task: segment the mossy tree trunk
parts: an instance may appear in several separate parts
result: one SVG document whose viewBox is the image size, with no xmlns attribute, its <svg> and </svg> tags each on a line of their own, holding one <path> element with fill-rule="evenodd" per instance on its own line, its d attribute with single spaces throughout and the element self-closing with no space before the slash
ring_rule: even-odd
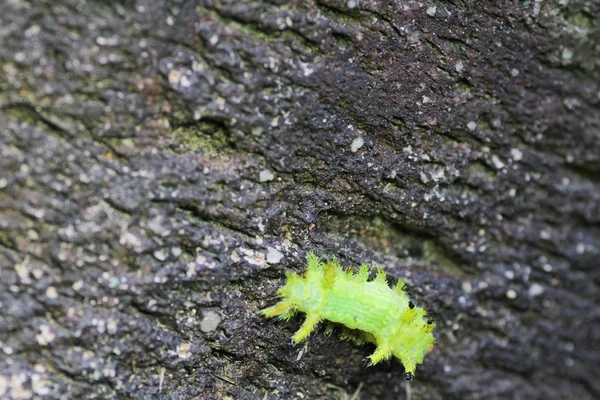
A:
<svg viewBox="0 0 600 400">
<path fill-rule="evenodd" d="M 289 347 L 289 339 L 302 320 L 280 323 L 263 320 L 256 311 L 273 303 L 285 270 L 301 270 L 307 250 L 338 257 L 344 266 L 365 261 L 383 264 L 390 277 L 404 277 L 411 285 L 411 296 L 435 315 L 437 346 L 418 369 L 412 399 L 600 398 L 600 309 L 600 1 L 491 1 L 311 0 L 305 1 L 193 0 L 169 1 L 13 0 L 0 3 L 0 398 L 164 398 L 243 399 L 342 398 L 358 390 L 362 399 L 397 399 L 406 396 L 402 367 L 396 361 L 366 369 L 361 362 L 372 350 L 315 332 L 307 346 Z"/>
</svg>

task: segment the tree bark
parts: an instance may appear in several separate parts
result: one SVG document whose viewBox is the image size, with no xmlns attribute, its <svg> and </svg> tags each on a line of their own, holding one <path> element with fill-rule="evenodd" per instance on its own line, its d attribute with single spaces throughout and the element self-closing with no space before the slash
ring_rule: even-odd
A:
<svg viewBox="0 0 600 400">
<path fill-rule="evenodd" d="M 402 366 L 395 360 L 366 369 L 361 362 L 374 348 L 344 342 L 317 329 L 306 345 L 290 347 L 289 340 L 302 318 L 280 323 L 263 319 L 256 311 L 274 303 L 286 270 L 303 271 L 306 251 L 338 257 L 344 266 L 368 262 L 382 264 L 390 277 L 407 279 L 411 297 L 435 316 L 437 342 L 411 384 L 412 399 L 599 399 L 600 331 L 600 1 L 546 1 L 238 0 L 40 1 L 9 0 L 0 3 L 0 398 L 335 399 L 355 394 L 362 399 L 404 399 L 407 392 Z"/>
</svg>

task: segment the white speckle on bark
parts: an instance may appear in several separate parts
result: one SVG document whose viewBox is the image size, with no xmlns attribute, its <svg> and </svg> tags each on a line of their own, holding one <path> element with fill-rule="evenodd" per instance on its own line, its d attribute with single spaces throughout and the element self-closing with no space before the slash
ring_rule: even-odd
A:
<svg viewBox="0 0 600 400">
<path fill-rule="evenodd" d="M 506 293 L 506 296 L 507 298 L 512 300 L 516 298 L 517 296 L 517 292 L 514 290 L 513 289 L 509 289 Z"/>
<path fill-rule="evenodd" d="M 169 71 L 168 77 L 168 81 L 171 86 L 175 86 L 179 84 L 180 81 L 183 74 L 181 71 L 176 70 L 172 69 L 174 70 Z"/>
<path fill-rule="evenodd" d="M 351 152 L 355 153 L 356 152 L 364 145 L 364 140 L 363 138 L 359 136 L 354 139 L 351 144 Z"/>
<path fill-rule="evenodd" d="M 196 257 L 195 261 L 197 265 L 203 265 L 207 260 L 206 256 L 202 255 L 203 254 L 198 254 Z"/>
<path fill-rule="evenodd" d="M 267 247 L 267 257 L 266 259 L 267 263 L 272 264 L 276 264 L 280 262 L 284 255 L 278 250 L 273 247 L 268 246 L 270 247 Z"/>
<path fill-rule="evenodd" d="M 167 254 L 162 250 L 158 250 L 153 253 L 153 254 L 156 259 L 160 261 L 165 261 L 167 257 Z"/>
<path fill-rule="evenodd" d="M 196 264 L 192 262 L 191 262 L 187 264 L 186 277 L 189 278 L 190 278 L 196 275 Z"/>
<path fill-rule="evenodd" d="M 248 262 L 249 264 L 254 265 L 261 267 L 265 266 L 266 263 L 265 256 L 263 253 L 252 251 L 254 250 L 243 248 L 239 248 L 240 252 L 244 254 L 244 260 Z"/>
<path fill-rule="evenodd" d="M 41 332 L 36 335 L 36 339 L 38 343 L 40 346 L 44 346 L 50 343 L 56 338 L 56 334 L 52 331 L 51 330 L 49 326 L 45 325 L 41 325 L 40 327 L 40 331 Z"/>
<path fill-rule="evenodd" d="M 58 293 L 55 287 L 51 286 L 49 286 L 46 291 L 45 293 L 48 298 L 51 299 L 55 299 L 58 297 Z"/>
<path fill-rule="evenodd" d="M 492 155 L 491 159 L 492 163 L 497 170 L 502 169 L 505 165 L 500 159 L 497 155 Z"/>
<path fill-rule="evenodd" d="M 170 232 L 170 230 L 162 225 L 163 220 L 163 216 L 157 216 L 147 222 L 147 225 L 153 233 L 158 234 L 156 235 L 167 236 Z"/>
<path fill-rule="evenodd" d="M 143 243 L 141 239 L 137 236 L 131 232 L 127 231 L 122 233 L 120 237 L 119 242 L 121 245 L 129 245 L 134 248 L 136 252 L 142 251 L 141 250 Z"/>
<path fill-rule="evenodd" d="M 41 32 L 41 29 L 39 25 L 33 25 L 24 32 L 26 37 L 29 38 L 33 37 L 37 35 Z"/>
<path fill-rule="evenodd" d="M 575 345 L 573 343 L 569 342 L 567 342 L 564 347 L 567 352 L 573 352 L 575 348 Z"/>
<path fill-rule="evenodd" d="M 535 297 L 541 295 L 544 291 L 544 287 L 539 284 L 535 283 L 533 283 L 528 290 L 529 295 L 533 297 Z"/>
<path fill-rule="evenodd" d="M 563 48 L 561 55 L 562 59 L 566 61 L 567 61 L 571 60 L 574 54 L 573 50 L 568 48 Z"/>
<path fill-rule="evenodd" d="M 208 310 L 203 312 L 203 318 L 200 323 L 200 327 L 201 331 L 206 333 L 211 332 L 216 330 L 221 321 L 221 317 L 217 312 Z"/>
<path fill-rule="evenodd" d="M 42 379 L 42 377 L 38 374 L 33 374 L 31 377 L 31 385 L 34 393 L 35 393 L 40 396 L 47 396 L 50 392 L 51 391 L 49 386 L 50 382 L 50 381 Z"/>
<path fill-rule="evenodd" d="M 518 149 L 516 148 L 514 148 L 510 150 L 511 157 L 516 161 L 520 161 L 523 157 L 523 153 Z"/>
<path fill-rule="evenodd" d="M 314 70 L 309 64 L 300 62 L 302 63 L 299 63 L 301 70 L 302 68 L 303 74 L 306 77 L 311 76 L 314 71 Z"/>
<path fill-rule="evenodd" d="M 31 280 L 29 276 L 30 272 L 29 267 L 28 269 L 29 261 L 29 257 L 26 257 L 22 262 L 15 264 L 15 266 L 14 267 L 22 283 L 27 284 L 31 283 Z"/>
<path fill-rule="evenodd" d="M 270 170 L 264 169 L 265 170 L 261 170 L 259 174 L 259 181 L 261 182 L 265 182 L 272 181 L 275 177 L 275 176 Z"/>
<path fill-rule="evenodd" d="M 434 5 L 429 7 L 428 8 L 426 11 L 427 15 L 432 16 L 432 17 L 435 16 L 437 9 L 438 8 Z"/>
<path fill-rule="evenodd" d="M 182 249 L 178 247 L 173 247 L 172 249 L 171 247 L 171 252 L 175 257 L 179 257 L 182 253 Z"/>
<path fill-rule="evenodd" d="M 115 334 L 117 331 L 117 327 L 118 323 L 116 319 L 110 318 L 109 318 L 106 323 L 106 329 L 109 334 Z"/>
<path fill-rule="evenodd" d="M 187 343 L 180 343 L 177 348 L 177 351 L 179 358 L 183 359 L 187 359 L 191 357 L 193 355 L 192 354 L 190 350 L 191 349 L 191 345 L 190 344 L 186 342 Z"/>
<path fill-rule="evenodd" d="M 464 65 L 462 61 L 458 61 L 455 65 L 455 69 L 457 72 L 461 72 L 464 68 Z"/>
<path fill-rule="evenodd" d="M 471 293 L 472 291 L 472 287 L 471 282 L 467 281 L 466 281 L 461 284 L 462 288 L 465 293 Z"/>
<path fill-rule="evenodd" d="M 474 131 L 476 129 L 477 125 L 475 121 L 471 121 L 466 125 L 467 127 L 470 131 Z"/>
</svg>

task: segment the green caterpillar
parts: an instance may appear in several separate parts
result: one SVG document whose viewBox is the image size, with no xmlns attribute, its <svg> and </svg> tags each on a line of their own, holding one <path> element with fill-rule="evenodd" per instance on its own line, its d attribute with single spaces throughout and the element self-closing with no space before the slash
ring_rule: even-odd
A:
<svg viewBox="0 0 600 400">
<path fill-rule="evenodd" d="M 308 252 L 307 257 L 308 268 L 305 274 L 286 273 L 287 283 L 277 291 L 282 300 L 273 306 L 260 311 L 263 315 L 270 318 L 276 316 L 287 321 L 298 311 L 306 313 L 306 319 L 300 329 L 293 335 L 292 342 L 296 344 L 304 340 L 322 319 L 345 325 L 349 329 L 362 331 L 362 340 L 374 343 L 378 347 L 367 359 L 369 364 L 373 365 L 393 355 L 404 364 L 406 380 L 411 380 L 414 375 L 416 365 L 422 363 L 424 355 L 432 349 L 435 339 L 432 332 L 436 324 L 430 319 L 426 318 L 427 314 L 424 309 L 416 306 L 406 295 L 404 281 L 400 279 L 394 289 L 388 286 L 385 272 L 379 267 L 375 280 L 368 281 L 369 266 L 364 263 L 356 274 L 350 269 L 344 271 L 336 259 L 323 263 L 314 252 Z"/>
</svg>

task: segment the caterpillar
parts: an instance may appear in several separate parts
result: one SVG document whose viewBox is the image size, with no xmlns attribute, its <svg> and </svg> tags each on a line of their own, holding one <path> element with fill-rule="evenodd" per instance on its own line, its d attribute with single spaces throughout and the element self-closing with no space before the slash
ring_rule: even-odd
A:
<svg viewBox="0 0 600 400">
<path fill-rule="evenodd" d="M 374 365 L 392 355 L 399 359 L 405 369 L 405 379 L 412 380 L 417 365 L 423 362 L 424 355 L 431 351 L 435 340 L 433 333 L 436 324 L 428 318 L 425 310 L 417 306 L 407 297 L 405 282 L 400 279 L 394 288 L 389 288 L 385 272 L 378 266 L 376 277 L 369 281 L 369 265 L 363 264 L 356 273 L 350 268 L 344 270 L 335 258 L 324 263 L 314 252 L 309 252 L 306 257 L 307 261 L 307 270 L 304 274 L 286 273 L 287 283 L 278 289 L 278 294 L 281 299 L 277 304 L 260 311 L 266 318 L 277 317 L 287 321 L 298 312 L 306 313 L 306 318 L 299 330 L 292 336 L 292 344 L 297 344 L 306 339 L 320 321 L 325 320 L 340 324 L 360 334 L 359 341 L 373 342 L 377 349 L 365 360 L 368 365 Z"/>
</svg>

